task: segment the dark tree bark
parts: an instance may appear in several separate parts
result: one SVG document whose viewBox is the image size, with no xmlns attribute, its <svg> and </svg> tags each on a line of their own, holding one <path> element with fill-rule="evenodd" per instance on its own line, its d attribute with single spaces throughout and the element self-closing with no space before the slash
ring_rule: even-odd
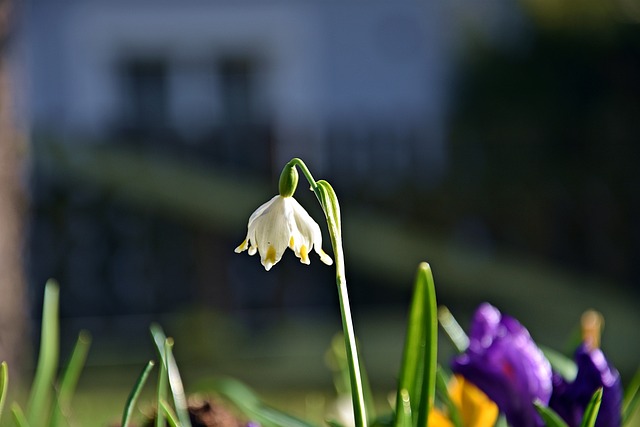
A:
<svg viewBox="0 0 640 427">
<path fill-rule="evenodd" d="M 9 365 L 12 377 L 22 369 L 25 352 L 27 314 L 23 254 L 23 232 L 26 201 L 23 175 L 27 150 L 26 138 L 16 122 L 15 105 L 16 87 L 12 85 L 9 49 L 12 32 L 12 2 L 8 0 L 0 0 L 0 361 L 6 361 Z"/>
</svg>

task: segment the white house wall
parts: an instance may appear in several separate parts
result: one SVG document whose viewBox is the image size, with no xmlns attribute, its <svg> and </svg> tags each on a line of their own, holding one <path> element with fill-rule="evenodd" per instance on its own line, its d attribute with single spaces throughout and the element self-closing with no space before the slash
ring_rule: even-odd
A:
<svg viewBox="0 0 640 427">
<path fill-rule="evenodd" d="M 302 4 L 249 2 L 241 5 L 233 2 L 181 2 L 171 3 L 86 1 L 68 5 L 66 16 L 52 17 L 64 23 L 64 28 L 54 26 L 60 34 L 46 51 L 42 47 L 49 37 L 47 30 L 37 31 L 31 46 L 34 52 L 34 80 L 46 80 L 45 63 L 61 71 L 56 74 L 56 86 L 65 90 L 57 91 L 42 85 L 31 96 L 35 122 L 46 123 L 57 108 L 62 107 L 66 118 L 63 126 L 80 133 L 100 134 L 109 126 L 119 107 L 119 90 L 115 68 L 120 60 L 128 56 L 163 57 L 169 61 L 170 71 L 171 113 L 172 125 L 180 126 L 187 116 L 193 122 L 203 108 L 217 108 L 201 94 L 203 86 L 208 86 L 211 76 L 204 76 L 202 64 L 227 54 L 255 56 L 264 64 L 264 94 L 262 98 L 271 100 L 261 108 L 278 120 L 291 120 L 317 114 L 319 88 L 316 26 L 310 20 L 309 7 Z M 52 18 L 40 12 L 35 18 L 45 20 Z M 52 99 L 64 99 L 64 105 Z M 45 7 L 34 4 L 34 9 Z"/>
<path fill-rule="evenodd" d="M 165 58 L 168 66 L 168 127 L 186 139 L 196 138 L 220 120 L 216 76 L 212 71 L 217 58 L 232 55 L 244 55 L 255 59 L 258 66 L 258 115 L 272 123 L 276 142 L 273 162 L 278 165 L 294 155 L 310 158 L 321 171 L 326 163 L 326 138 L 332 127 L 350 127 L 356 130 L 384 126 L 401 132 L 425 132 L 428 143 L 414 148 L 412 155 L 424 156 L 423 160 L 438 164 L 443 162 L 443 130 L 448 92 L 446 77 L 451 64 L 446 11 L 441 10 L 441 0 L 423 2 L 375 0 L 367 1 L 211 1 L 189 0 L 180 2 L 71 0 L 52 6 L 47 1 L 33 0 L 29 9 L 32 80 L 31 107 L 35 127 L 61 135 L 100 138 L 105 136 L 121 114 L 122 90 L 117 69 L 125 58 Z M 403 147 L 397 147 L 391 154 L 401 152 Z"/>
</svg>

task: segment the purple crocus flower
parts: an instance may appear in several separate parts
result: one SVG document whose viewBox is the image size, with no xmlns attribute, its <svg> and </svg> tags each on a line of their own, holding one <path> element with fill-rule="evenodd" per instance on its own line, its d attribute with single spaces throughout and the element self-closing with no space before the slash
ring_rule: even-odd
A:
<svg viewBox="0 0 640 427">
<path fill-rule="evenodd" d="M 575 355 L 578 371 L 574 382 L 568 382 L 558 374 L 553 375 L 553 393 L 548 405 L 553 409 L 567 422 L 570 427 L 579 427 L 584 411 L 595 391 L 599 388 L 603 387 L 603 395 L 595 427 L 619 427 L 621 423 L 621 409 L 623 392 L 619 373 L 607 361 L 603 353 L 599 348 L 589 349 L 585 343 L 577 348 Z"/>
<path fill-rule="evenodd" d="M 454 372 L 460 374 L 479 388 L 494 402 L 505 415 L 510 425 L 520 427 L 536 427 L 544 425 L 532 403 L 537 400 L 547 405 L 552 391 L 552 373 L 550 364 L 531 338 L 529 332 L 514 318 L 501 314 L 499 310 L 488 303 L 484 303 L 475 311 L 469 336 L 470 341 L 467 350 L 453 361 L 452 368 Z"/>
</svg>

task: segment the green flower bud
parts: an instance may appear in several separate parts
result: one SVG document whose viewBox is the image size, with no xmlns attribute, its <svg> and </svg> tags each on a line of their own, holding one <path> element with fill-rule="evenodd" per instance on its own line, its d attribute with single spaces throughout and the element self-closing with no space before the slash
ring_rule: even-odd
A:
<svg viewBox="0 0 640 427">
<path fill-rule="evenodd" d="M 284 197 L 291 197 L 294 193 L 297 187 L 299 177 L 298 172 L 295 166 L 289 163 L 284 167 L 280 176 L 279 185 L 279 194 Z"/>
</svg>

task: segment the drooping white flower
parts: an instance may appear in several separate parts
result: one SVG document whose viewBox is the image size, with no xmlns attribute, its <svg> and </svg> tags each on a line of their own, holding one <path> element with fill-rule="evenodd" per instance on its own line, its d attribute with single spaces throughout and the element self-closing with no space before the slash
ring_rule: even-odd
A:
<svg viewBox="0 0 640 427">
<path fill-rule="evenodd" d="M 313 248 L 318 254 L 321 261 L 328 265 L 333 263 L 332 259 L 322 250 L 322 237 L 320 227 L 300 204 L 293 197 L 277 195 L 259 207 L 249 218 L 247 235 L 245 239 L 235 250 L 236 254 L 248 250 L 249 256 L 259 252 L 261 257 L 261 263 L 268 272 L 280 259 L 288 246 L 303 263 L 310 264 L 309 253 Z"/>
</svg>

